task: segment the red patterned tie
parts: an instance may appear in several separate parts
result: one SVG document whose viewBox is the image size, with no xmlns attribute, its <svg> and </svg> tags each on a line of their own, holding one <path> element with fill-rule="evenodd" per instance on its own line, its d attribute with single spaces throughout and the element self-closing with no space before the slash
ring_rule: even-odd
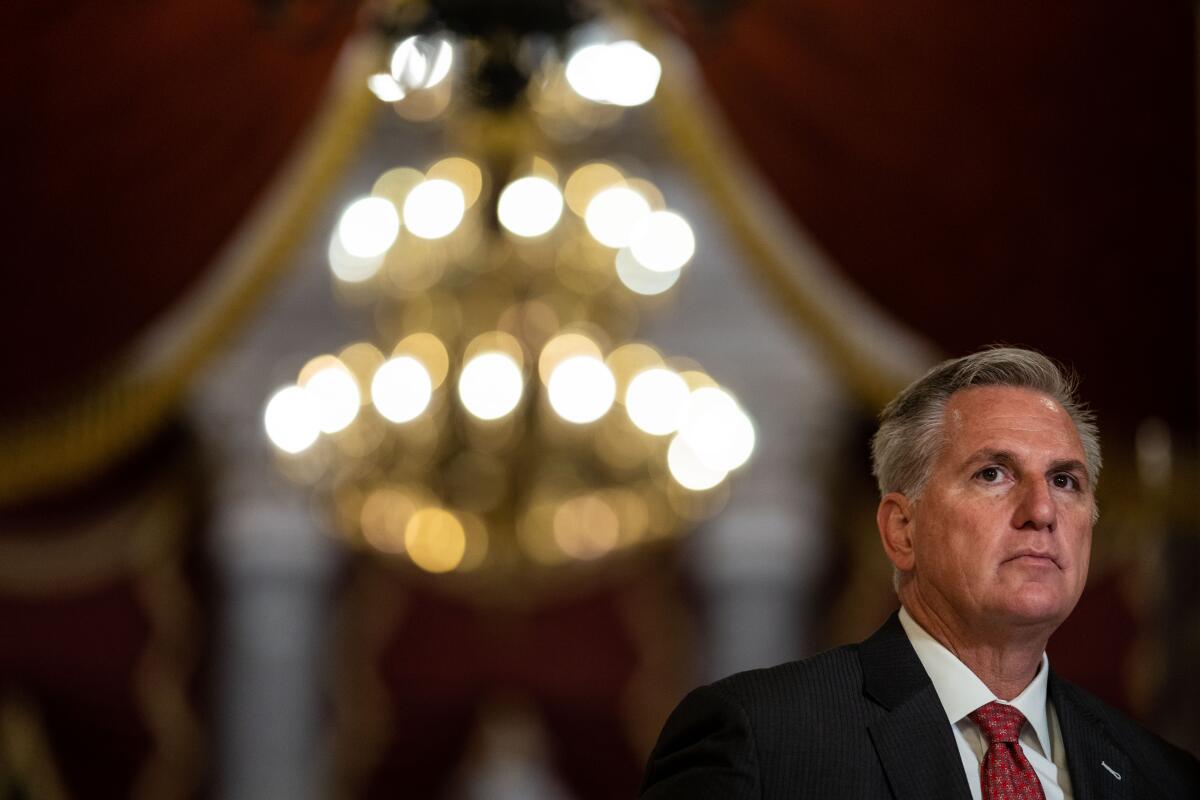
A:
<svg viewBox="0 0 1200 800">
<path fill-rule="evenodd" d="M 1018 741 L 1021 728 L 1025 721 L 1023 714 L 1015 707 L 997 702 L 991 702 L 970 713 L 969 718 L 979 726 L 989 743 L 981 767 L 982 797 L 986 800 L 1045 800 L 1045 795 L 1035 772 L 1026 757 Z"/>
</svg>

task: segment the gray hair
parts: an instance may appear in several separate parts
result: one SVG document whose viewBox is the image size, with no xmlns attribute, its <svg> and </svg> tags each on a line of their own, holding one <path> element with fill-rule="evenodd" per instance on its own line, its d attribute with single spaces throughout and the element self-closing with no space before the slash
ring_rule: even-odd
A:
<svg viewBox="0 0 1200 800">
<path fill-rule="evenodd" d="M 871 442 L 872 469 L 882 495 L 897 491 L 915 502 L 929 479 L 933 464 L 945 444 L 944 408 L 954 393 L 971 387 L 1004 386 L 1029 389 L 1046 395 L 1063 407 L 1073 421 L 1084 450 L 1088 482 L 1093 491 L 1097 485 L 1102 462 L 1098 430 L 1094 414 L 1076 397 L 1077 379 L 1074 374 L 1040 353 L 1028 349 L 996 346 L 966 356 L 942 362 L 906 388 L 884 408 L 880 415 L 880 425 Z"/>
</svg>

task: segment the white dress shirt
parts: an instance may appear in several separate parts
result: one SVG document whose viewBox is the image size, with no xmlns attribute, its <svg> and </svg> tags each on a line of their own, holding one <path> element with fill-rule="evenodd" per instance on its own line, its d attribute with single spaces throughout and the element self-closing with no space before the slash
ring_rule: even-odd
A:
<svg viewBox="0 0 1200 800">
<path fill-rule="evenodd" d="M 982 800 L 980 769 L 988 744 L 980 728 L 967 717 L 974 710 L 992 701 L 1013 705 L 1025 716 L 1027 723 L 1020 732 L 1019 743 L 1026 757 L 1037 774 L 1047 800 L 1073 800 L 1063 743 L 1056 715 L 1047 696 L 1048 658 L 1044 653 L 1038 670 L 1033 680 L 1018 696 L 1009 701 L 998 699 L 977 676 L 950 651 L 920 626 L 905 609 L 901 607 L 899 619 L 918 657 L 929 676 L 945 711 L 960 753 L 973 800 Z"/>
</svg>

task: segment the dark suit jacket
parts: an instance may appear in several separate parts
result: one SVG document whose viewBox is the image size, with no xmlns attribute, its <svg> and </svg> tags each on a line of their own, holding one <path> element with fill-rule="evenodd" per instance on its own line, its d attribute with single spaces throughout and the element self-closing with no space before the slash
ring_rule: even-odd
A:
<svg viewBox="0 0 1200 800">
<path fill-rule="evenodd" d="M 645 800 L 732 800 L 738 798 L 890 798 L 905 799 L 971 798 L 955 738 L 933 687 L 895 614 L 867 641 L 776 667 L 742 673 L 691 692 L 672 713 L 649 760 L 641 797 Z M 1200 797 L 1200 765 L 1192 756 L 1149 733 L 1090 694 L 1050 672 L 1048 691 L 1060 724 L 1075 800 L 1102 798 L 1159 798 L 1195 800 Z"/>
</svg>

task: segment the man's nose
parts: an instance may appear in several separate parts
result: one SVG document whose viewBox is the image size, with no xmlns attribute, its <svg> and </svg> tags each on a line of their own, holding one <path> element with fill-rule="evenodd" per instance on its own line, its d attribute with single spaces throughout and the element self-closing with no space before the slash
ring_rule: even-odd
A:
<svg viewBox="0 0 1200 800">
<path fill-rule="evenodd" d="M 1013 524 L 1017 529 L 1026 529 L 1054 531 L 1056 524 L 1056 506 L 1048 482 L 1041 480 L 1034 480 L 1021 487 L 1022 495 L 1016 509 Z"/>
</svg>

